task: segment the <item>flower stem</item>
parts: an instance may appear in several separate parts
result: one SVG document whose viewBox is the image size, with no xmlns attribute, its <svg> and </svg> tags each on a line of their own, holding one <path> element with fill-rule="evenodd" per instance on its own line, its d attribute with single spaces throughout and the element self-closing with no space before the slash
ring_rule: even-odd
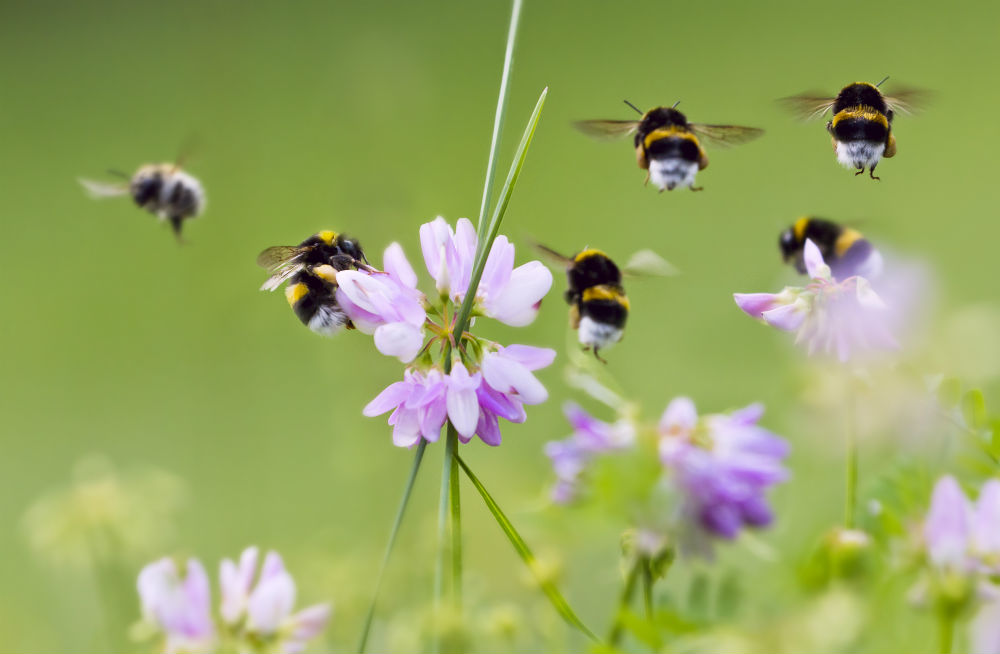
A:
<svg viewBox="0 0 1000 654">
<path fill-rule="evenodd" d="M 636 582 L 639 576 L 640 570 L 644 557 L 637 557 L 635 561 L 629 570 L 619 600 L 612 625 L 607 638 L 608 644 L 614 648 L 619 644 L 623 631 L 622 617 L 632 600 L 632 596 L 634 595 Z"/>
<path fill-rule="evenodd" d="M 851 529 L 855 528 L 857 521 L 856 517 L 858 465 L 856 403 L 853 390 L 848 396 L 846 440 L 846 477 L 845 510 L 844 519 L 846 528 Z"/>
<path fill-rule="evenodd" d="M 450 500 L 452 570 L 452 597 L 456 608 L 460 610 L 462 594 L 462 542 L 460 494 L 457 457 L 458 436 L 454 426 L 449 423 L 446 444 L 446 452 L 450 449 L 450 490 L 449 494 Z"/>
<path fill-rule="evenodd" d="M 939 613 L 939 633 L 940 637 L 939 650 L 941 654 L 951 654 L 954 637 L 953 637 L 955 617 L 954 612 L 950 610 L 944 610 Z"/>
<path fill-rule="evenodd" d="M 422 459 L 426 444 L 425 440 L 421 439 L 417 447 L 409 475 L 390 534 L 379 570 L 375 580 L 372 599 L 367 611 L 357 649 L 359 653 L 364 654 L 373 619 L 377 601 L 384 574 L 392 552 L 408 503 Z"/>
</svg>

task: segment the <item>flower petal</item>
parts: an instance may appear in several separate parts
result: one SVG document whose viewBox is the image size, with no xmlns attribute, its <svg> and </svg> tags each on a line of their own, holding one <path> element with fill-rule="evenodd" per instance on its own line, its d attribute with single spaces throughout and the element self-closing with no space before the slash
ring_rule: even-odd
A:
<svg viewBox="0 0 1000 654">
<path fill-rule="evenodd" d="M 524 365 L 499 353 L 489 353 L 483 358 L 482 365 L 483 378 L 489 386 L 503 393 L 516 392 L 524 403 L 531 405 L 543 403 L 549 397 L 546 389 Z"/>
<path fill-rule="evenodd" d="M 365 406 L 362 413 L 368 417 L 374 417 L 382 414 L 396 407 L 400 404 L 405 401 L 410 394 L 413 386 L 410 382 L 404 381 L 392 383 L 386 388 L 375 398 Z"/>
<path fill-rule="evenodd" d="M 924 525 L 924 537 L 929 557 L 934 566 L 963 569 L 967 566 L 967 552 L 969 544 L 971 521 L 971 509 L 968 499 L 954 478 L 949 475 L 939 479 L 933 490 L 930 507 Z"/>
<path fill-rule="evenodd" d="M 382 325 L 374 331 L 374 343 L 379 352 L 385 355 L 397 357 L 402 363 L 408 363 L 414 359 L 423 346 L 423 329 L 404 322 L 395 322 Z"/>
<path fill-rule="evenodd" d="M 829 266 L 825 263 L 821 252 L 814 242 L 810 239 L 806 239 L 803 252 L 803 258 L 808 276 L 812 279 L 832 280 L 832 276 Z"/>
<path fill-rule="evenodd" d="M 276 552 L 268 552 L 260 580 L 247 601 L 248 630 L 264 635 L 273 634 L 289 616 L 294 605 L 296 592 L 294 580 L 285 570 Z M 271 571 L 267 572 L 270 561 Z"/>
<path fill-rule="evenodd" d="M 535 370 L 547 367 L 553 362 L 556 355 L 556 350 L 548 348 L 541 348 L 532 346 L 516 344 L 513 344 L 502 348 L 501 350 L 506 357 L 514 360 L 522 364 L 529 370 Z"/>
<path fill-rule="evenodd" d="M 681 396 L 673 399 L 666 408 L 659 422 L 660 433 L 687 434 L 694 430 L 697 424 L 698 416 L 694 402 L 688 397 Z"/>
<path fill-rule="evenodd" d="M 396 242 L 394 242 L 385 249 L 383 256 L 383 265 L 386 272 L 408 288 L 415 289 L 417 285 L 418 279 L 416 273 L 407 259 L 401 245 Z"/>
<path fill-rule="evenodd" d="M 795 331 L 802 325 L 808 315 L 798 303 L 785 305 L 765 312 L 761 316 L 766 323 L 771 326 L 784 331 Z"/>
<path fill-rule="evenodd" d="M 540 302 L 550 289 L 552 284 L 552 275 L 548 268 L 539 261 L 531 261 L 513 270 L 508 285 L 495 297 L 489 298 L 486 308 L 488 315 L 506 324 L 513 326 L 526 326 L 534 320 Z"/>
</svg>

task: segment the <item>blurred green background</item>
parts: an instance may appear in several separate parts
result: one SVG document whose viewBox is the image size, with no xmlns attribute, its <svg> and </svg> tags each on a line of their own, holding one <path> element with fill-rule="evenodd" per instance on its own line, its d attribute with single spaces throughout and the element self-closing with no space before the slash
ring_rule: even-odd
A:
<svg viewBox="0 0 1000 654">
<path fill-rule="evenodd" d="M 40 495 L 68 485 L 81 459 L 103 455 L 125 476 L 153 468 L 178 476 L 188 491 L 172 531 L 144 557 L 197 554 L 211 569 L 249 544 L 281 550 L 300 585 L 300 604 L 332 599 L 337 611 L 319 651 L 351 648 L 412 455 L 393 447 L 384 418 L 363 419 L 362 406 L 402 372 L 357 332 L 326 341 L 301 326 L 278 294 L 262 294 L 255 255 L 267 245 L 295 243 L 324 227 L 358 236 L 374 262 L 388 243 L 399 240 L 423 275 L 416 228 L 439 213 L 451 221 L 478 211 L 509 12 L 508 2 L 69 2 L 5 0 L 0 6 L 0 251 L 7 277 L 0 331 L 0 642 L 9 651 L 81 651 L 104 645 L 92 580 L 31 550 L 24 531 L 24 512 Z M 799 610 L 793 569 L 825 529 L 840 520 L 842 463 L 836 414 L 801 402 L 811 375 L 785 337 L 749 322 L 732 304 L 732 291 L 776 290 L 792 276 L 779 265 L 777 231 L 807 212 L 857 224 L 882 248 L 925 260 L 938 282 L 921 360 L 929 368 L 985 384 L 995 372 L 997 332 L 977 329 L 996 297 L 997 125 L 1000 8 L 994 3 L 937 3 L 551 2 L 527 0 L 515 60 L 501 176 L 540 89 L 550 86 L 549 99 L 502 232 L 514 239 L 523 263 L 531 238 L 568 252 L 593 244 L 622 259 L 641 247 L 652 247 L 683 271 L 679 277 L 631 283 L 632 320 L 608 367 L 653 420 L 674 395 L 689 393 L 706 412 L 762 401 L 768 408 L 765 424 L 793 441 L 793 479 L 774 495 L 779 519 L 756 548 L 723 547 L 711 575 L 739 572 L 749 603 L 740 616 L 747 625 Z M 464 455 L 542 557 L 561 564 L 566 594 L 585 620 L 603 632 L 619 586 L 618 540 L 625 519 L 548 507 L 549 468 L 542 444 L 568 433 L 559 405 L 580 395 L 563 382 L 567 329 L 560 274 L 535 324 L 519 331 L 483 321 L 481 331 L 500 340 L 551 346 L 561 351 L 555 366 L 540 373 L 552 396 L 521 425 L 506 426 L 503 447 L 465 446 Z M 880 165 L 881 183 L 854 176 L 837 165 L 821 122 L 799 124 L 781 112 L 774 98 L 885 77 L 936 92 L 925 112 L 896 120 L 899 156 Z M 631 117 L 623 98 L 643 107 L 676 102 L 691 120 L 765 127 L 764 139 L 728 151 L 708 150 L 713 164 L 698 177 L 703 193 L 646 189 L 629 144 L 592 142 L 571 129 L 573 119 Z M 533 625 L 508 645 L 514 649 L 577 646 L 522 574 L 521 564 L 468 486 L 463 486 L 470 612 L 506 608 Z M 401 649 L 430 597 L 441 448 L 431 446 L 383 593 L 375 647 Z M 186 227 L 187 247 L 127 200 L 91 202 L 74 179 L 171 159 L 191 139 L 199 145 L 185 165 L 208 189 L 206 216 Z M 947 467 L 938 447 L 884 430 L 863 449 L 862 482 L 891 464 L 900 449 Z M 893 618 L 865 642 L 925 647 L 932 621 L 906 607 L 899 592 L 884 611 Z M 131 585 L 143 558 L 121 564 L 126 623 L 139 616 Z M 682 593 L 685 575 L 708 564 L 685 563 L 663 591 Z"/>
</svg>

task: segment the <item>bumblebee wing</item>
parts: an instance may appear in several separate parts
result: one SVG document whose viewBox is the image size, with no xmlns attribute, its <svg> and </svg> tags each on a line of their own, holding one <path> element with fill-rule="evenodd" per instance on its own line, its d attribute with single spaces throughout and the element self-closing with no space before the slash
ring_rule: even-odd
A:
<svg viewBox="0 0 1000 654">
<path fill-rule="evenodd" d="M 897 88 L 890 94 L 884 96 L 885 101 L 894 112 L 908 114 L 913 114 L 929 100 L 931 94 L 928 91 L 914 88 Z"/>
<path fill-rule="evenodd" d="M 563 267 L 567 267 L 573 263 L 572 257 L 564 255 L 540 243 L 534 242 L 533 246 L 552 263 L 558 263 Z"/>
<path fill-rule="evenodd" d="M 573 123 L 574 127 L 583 133 L 591 137 L 604 140 L 622 138 L 634 133 L 638 129 L 639 121 L 603 120 L 586 120 Z"/>
<path fill-rule="evenodd" d="M 649 249 L 643 249 L 634 253 L 623 268 L 623 273 L 630 277 L 664 277 L 677 275 L 681 272 L 668 261 L 655 252 Z"/>
<path fill-rule="evenodd" d="M 273 291 L 280 287 L 284 282 L 303 269 L 305 265 L 299 264 L 293 264 L 280 269 L 270 276 L 259 289 L 263 291 Z"/>
<path fill-rule="evenodd" d="M 307 252 L 310 248 L 303 248 L 295 246 L 273 246 L 262 251 L 257 258 L 257 265 L 268 270 L 273 272 L 288 265 L 295 263 L 301 256 Z"/>
<path fill-rule="evenodd" d="M 835 102 L 835 98 L 826 96 L 818 93 L 808 93 L 800 95 L 784 98 L 777 100 L 783 107 L 801 120 L 806 121 L 821 117 L 822 115 L 831 110 Z"/>
<path fill-rule="evenodd" d="M 716 125 L 690 124 L 690 128 L 698 135 L 715 144 L 725 146 L 737 145 L 748 142 L 759 137 L 764 133 L 764 129 L 731 125 Z"/>
<path fill-rule="evenodd" d="M 111 197 L 117 197 L 129 194 L 129 189 L 128 184 L 100 182 L 82 178 L 78 178 L 79 183 L 84 187 L 90 197 L 96 199 Z"/>
</svg>

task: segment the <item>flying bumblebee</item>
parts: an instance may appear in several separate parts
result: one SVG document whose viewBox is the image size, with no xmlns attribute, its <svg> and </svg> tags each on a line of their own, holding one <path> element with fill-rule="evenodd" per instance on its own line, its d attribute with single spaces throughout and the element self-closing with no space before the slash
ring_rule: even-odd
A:
<svg viewBox="0 0 1000 654">
<path fill-rule="evenodd" d="M 881 179 L 874 175 L 874 170 L 882 158 L 894 157 L 897 149 L 895 136 L 892 132 L 892 122 L 897 112 L 912 113 L 915 103 L 926 93 L 913 89 L 898 90 L 891 95 L 884 95 L 878 87 L 888 79 L 888 76 L 876 84 L 865 82 L 856 82 L 843 87 L 836 97 L 825 97 L 821 94 L 806 94 L 783 99 L 784 103 L 794 112 L 806 119 L 822 116 L 828 111 L 832 111 L 834 117 L 825 125 L 831 137 L 833 148 L 841 165 L 849 169 L 856 169 L 855 175 L 862 175 L 867 167 L 871 179 Z"/>
<path fill-rule="evenodd" d="M 844 279 L 856 275 L 871 279 L 878 277 L 882 271 L 883 263 L 881 254 L 860 232 L 852 228 L 843 226 L 831 221 L 814 217 L 802 217 L 779 235 L 779 248 L 785 262 L 793 264 L 797 271 L 802 274 L 807 273 L 803 258 L 803 252 L 806 240 L 812 240 L 817 246 L 835 279 Z"/>
<path fill-rule="evenodd" d="M 153 214 L 158 218 L 169 222 L 176 237 L 180 240 L 183 222 L 198 216 L 203 212 L 206 202 L 205 193 L 201 184 L 196 178 L 185 172 L 176 164 L 148 164 L 140 167 L 130 179 L 126 174 L 115 171 L 108 171 L 127 180 L 121 183 L 106 183 L 81 178 L 79 181 L 93 198 L 100 198 L 130 195 L 137 205 Z"/>
<path fill-rule="evenodd" d="M 564 297 L 570 308 L 570 322 L 585 350 L 592 350 L 599 361 L 606 362 L 599 355 L 599 350 L 609 348 L 621 340 L 630 309 L 630 304 L 622 284 L 623 276 L 667 276 L 677 272 L 669 263 L 650 250 L 642 250 L 634 254 L 623 270 L 602 251 L 588 247 L 569 258 L 544 245 L 536 244 L 538 249 L 565 267 L 568 282 Z"/>
<path fill-rule="evenodd" d="M 359 243 L 343 235 L 327 230 L 315 234 L 296 246 L 276 246 L 265 249 L 257 258 L 258 265 L 268 270 L 270 276 L 260 289 L 272 292 L 288 281 L 285 293 L 287 301 L 302 323 L 318 334 L 332 336 L 342 328 L 353 329 L 351 322 L 336 300 L 336 272 L 353 268 L 371 270 Z"/>
<path fill-rule="evenodd" d="M 592 120 L 576 122 L 575 126 L 584 133 L 596 137 L 622 137 L 633 134 L 637 161 L 639 168 L 647 171 L 646 184 L 651 180 L 660 191 L 683 187 L 696 191 L 703 188 L 694 186 L 697 172 L 708 166 L 708 157 L 701 143 L 700 138 L 718 145 L 732 145 L 744 143 L 763 135 L 763 129 L 730 125 L 713 125 L 689 123 L 685 115 L 676 110 L 677 102 L 671 107 L 656 107 L 644 113 L 626 100 L 626 104 L 642 116 L 639 120 Z"/>
</svg>

